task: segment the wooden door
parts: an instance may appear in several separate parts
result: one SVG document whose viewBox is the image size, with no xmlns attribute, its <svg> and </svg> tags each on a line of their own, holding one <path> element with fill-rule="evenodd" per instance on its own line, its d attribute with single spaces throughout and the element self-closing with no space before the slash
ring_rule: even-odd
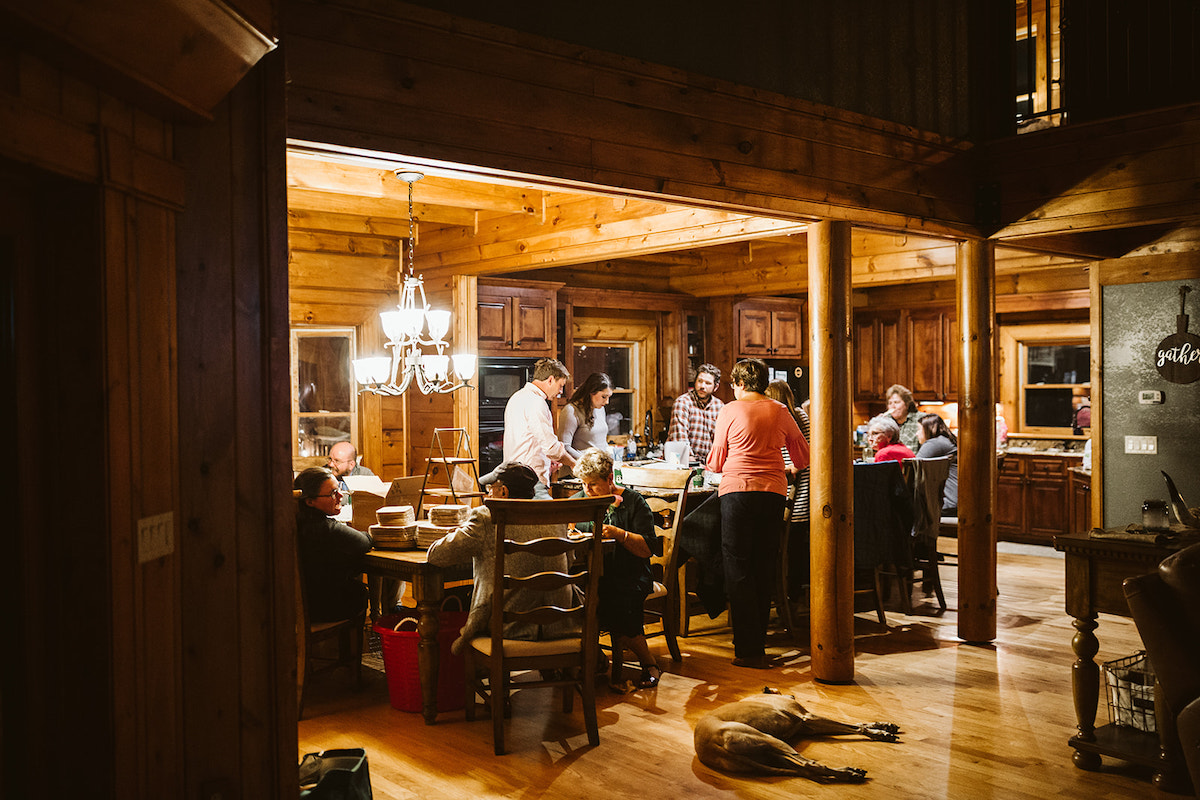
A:
<svg viewBox="0 0 1200 800">
<path fill-rule="evenodd" d="M 803 356 L 803 339 L 800 311 L 784 311 L 775 311 L 771 313 L 771 356 Z"/>
<path fill-rule="evenodd" d="M 738 310 L 738 352 L 740 356 L 766 356 L 771 354 L 771 312 L 765 309 L 757 308 L 743 308 Z"/>
<path fill-rule="evenodd" d="M 907 328 L 908 369 L 911 383 L 909 387 L 914 396 L 921 400 L 941 400 L 944 396 L 943 376 L 945 371 L 946 353 L 943 338 L 943 321 L 941 313 L 909 316 Z"/>
</svg>

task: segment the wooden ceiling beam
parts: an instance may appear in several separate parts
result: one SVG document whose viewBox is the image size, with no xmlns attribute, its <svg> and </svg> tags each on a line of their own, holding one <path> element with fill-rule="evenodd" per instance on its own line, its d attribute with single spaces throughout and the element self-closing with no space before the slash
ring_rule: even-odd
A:
<svg viewBox="0 0 1200 800">
<path fill-rule="evenodd" d="M 333 160 L 324 160 L 289 151 L 287 177 L 289 189 L 302 189 L 402 201 L 407 206 L 408 184 L 397 176 L 392 168 L 373 167 Z M 414 184 L 414 202 L 426 206 L 447 206 L 468 209 L 532 215 L 541 213 L 545 192 L 531 187 L 518 187 L 428 175 Z"/>
<path fill-rule="evenodd" d="M 365 217 L 387 219 L 403 223 L 406 236 L 408 223 L 408 207 L 407 200 L 363 196 L 298 188 L 288 188 L 288 207 L 296 209 L 332 213 L 357 215 Z M 420 203 L 414 203 L 414 215 L 418 221 L 459 226 L 473 229 L 476 223 L 476 211 L 472 209 Z"/>
<path fill-rule="evenodd" d="M 621 257 L 703 247 L 725 242 L 742 241 L 789 231 L 802 231 L 805 226 L 801 223 L 694 208 L 684 208 L 652 217 L 620 220 L 609 223 L 578 224 L 572 227 L 549 221 L 533 235 L 511 238 L 501 233 L 499 226 L 479 237 L 448 229 L 419 241 L 416 259 L 419 269 L 429 275 L 456 274 L 486 275 L 547 266 L 566 266 Z"/>
</svg>

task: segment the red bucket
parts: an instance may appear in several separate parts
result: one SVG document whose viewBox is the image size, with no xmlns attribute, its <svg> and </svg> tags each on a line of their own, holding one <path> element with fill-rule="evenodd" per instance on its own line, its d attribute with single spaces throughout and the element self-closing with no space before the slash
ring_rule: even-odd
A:
<svg viewBox="0 0 1200 800">
<path fill-rule="evenodd" d="M 380 637 L 391 706 L 400 711 L 417 712 L 424 710 L 419 674 L 419 637 L 416 617 L 409 612 L 382 616 L 375 622 L 374 629 Z M 439 611 L 438 645 L 440 654 L 438 676 L 437 706 L 438 712 L 463 709 L 465 700 L 465 670 L 463 657 L 451 654 L 451 645 L 457 638 L 468 617 L 466 611 Z"/>
</svg>

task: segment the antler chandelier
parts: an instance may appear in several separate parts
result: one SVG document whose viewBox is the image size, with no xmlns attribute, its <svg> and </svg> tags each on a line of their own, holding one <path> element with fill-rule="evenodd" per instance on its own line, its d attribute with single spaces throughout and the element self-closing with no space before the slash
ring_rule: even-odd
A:
<svg viewBox="0 0 1200 800">
<path fill-rule="evenodd" d="M 414 274 L 415 218 L 413 208 L 413 184 L 424 177 L 423 173 L 397 170 L 396 176 L 408 184 L 409 235 L 407 245 L 407 272 L 402 261 L 398 273 L 399 302 L 395 311 L 381 312 L 381 323 L 388 340 L 385 346 L 391 349 L 391 355 L 354 359 L 353 364 L 356 379 L 365 389 L 378 394 L 402 395 L 414 380 L 422 393 L 448 393 L 471 385 L 467 382 L 475 375 L 476 355 L 461 352 L 450 356 L 445 353 L 449 345 L 445 340 L 451 321 L 451 311 L 430 308 L 424 292 L 422 276 Z M 449 378 L 452 361 L 455 380 Z M 428 337 L 423 339 L 422 332 L 428 327 Z M 424 352 L 427 347 L 433 347 L 435 352 Z"/>
</svg>

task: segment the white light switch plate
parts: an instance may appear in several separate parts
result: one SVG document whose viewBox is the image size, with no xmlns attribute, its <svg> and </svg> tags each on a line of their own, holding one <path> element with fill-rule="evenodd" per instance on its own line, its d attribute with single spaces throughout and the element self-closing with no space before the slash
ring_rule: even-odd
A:
<svg viewBox="0 0 1200 800">
<path fill-rule="evenodd" d="M 173 512 L 165 513 L 139 519 L 138 524 L 138 553 L 139 563 L 144 563 L 172 553 L 174 549 L 173 522 Z"/>
<path fill-rule="evenodd" d="M 1125 444 L 1124 451 L 1127 454 L 1157 454 L 1157 436 L 1125 436 L 1124 439 Z"/>
</svg>

